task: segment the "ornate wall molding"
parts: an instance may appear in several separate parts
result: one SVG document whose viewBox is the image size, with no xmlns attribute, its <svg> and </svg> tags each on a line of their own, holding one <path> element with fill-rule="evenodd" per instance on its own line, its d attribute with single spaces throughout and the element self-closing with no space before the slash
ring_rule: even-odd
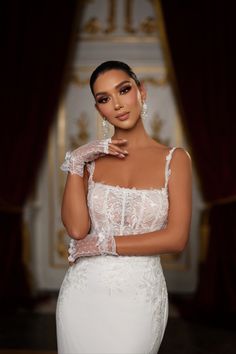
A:
<svg viewBox="0 0 236 354">
<path fill-rule="evenodd" d="M 150 84 L 156 86 L 162 86 L 168 84 L 169 79 L 168 81 L 167 73 L 165 67 L 161 66 L 153 66 L 155 67 L 149 66 L 134 66 L 133 68 L 137 74 L 142 74 L 142 78 L 141 79 L 143 83 Z M 70 82 L 81 87 L 86 86 L 89 84 L 89 80 L 92 69 L 89 65 L 88 67 L 80 67 L 69 75 L 68 80 Z"/>
<path fill-rule="evenodd" d="M 114 0 L 95 0 L 91 1 L 85 2 L 84 6 L 85 18 L 80 27 L 78 39 L 84 41 L 95 40 L 104 41 L 129 41 L 135 42 L 155 40 L 156 41 L 158 37 L 158 32 L 157 21 L 155 14 L 153 1 L 123 0 L 124 1 Z M 139 21 L 134 21 L 137 17 Z"/>
</svg>

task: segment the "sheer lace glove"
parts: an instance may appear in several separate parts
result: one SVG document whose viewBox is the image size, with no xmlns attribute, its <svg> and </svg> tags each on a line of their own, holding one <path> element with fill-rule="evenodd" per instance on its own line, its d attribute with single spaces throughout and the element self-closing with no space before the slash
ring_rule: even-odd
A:
<svg viewBox="0 0 236 354">
<path fill-rule="evenodd" d="M 68 259 L 70 263 L 74 263 L 77 258 L 87 256 L 108 255 L 112 255 L 117 256 L 115 238 L 112 236 L 105 235 L 104 233 L 98 233 L 98 235 L 88 234 L 85 238 L 80 240 L 75 240 L 73 238 L 70 242 L 69 249 L 68 248 L 69 255 Z"/>
<path fill-rule="evenodd" d="M 108 149 L 109 145 L 107 145 L 111 142 L 111 138 L 106 139 L 96 140 L 95 140 L 79 147 L 71 152 L 69 150 L 66 154 L 64 163 L 60 166 L 61 170 L 65 171 L 69 171 L 73 174 L 77 174 L 83 177 L 84 171 L 84 167 L 85 163 L 90 162 L 96 159 L 101 156 L 103 156 L 109 153 Z"/>
</svg>

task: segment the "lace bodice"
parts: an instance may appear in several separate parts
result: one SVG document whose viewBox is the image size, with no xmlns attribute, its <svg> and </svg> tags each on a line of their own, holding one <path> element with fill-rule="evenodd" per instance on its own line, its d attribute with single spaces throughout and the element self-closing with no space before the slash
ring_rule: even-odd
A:
<svg viewBox="0 0 236 354">
<path fill-rule="evenodd" d="M 117 186 L 113 186 L 99 182 L 94 182 L 93 177 L 95 166 L 95 160 L 86 165 L 90 174 L 88 184 L 88 204 L 91 220 L 91 233 L 95 233 L 102 232 L 110 234 L 114 236 L 119 235 L 139 234 L 159 230 L 165 227 L 167 223 L 169 202 L 168 201 L 168 180 L 171 173 L 170 164 L 173 152 L 176 148 L 171 149 L 166 157 L 165 174 L 165 187 L 158 189 L 153 188 L 147 189 L 128 188 Z"/>
</svg>

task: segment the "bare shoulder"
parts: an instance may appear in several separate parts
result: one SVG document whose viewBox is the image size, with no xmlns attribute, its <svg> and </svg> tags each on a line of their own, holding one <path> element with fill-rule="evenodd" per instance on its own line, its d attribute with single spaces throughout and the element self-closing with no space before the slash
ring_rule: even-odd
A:
<svg viewBox="0 0 236 354">
<path fill-rule="evenodd" d="M 161 157 L 166 156 L 171 149 L 169 146 L 162 144 L 153 139 L 150 139 L 150 144 L 148 145 L 149 151 L 150 152 L 154 153 L 153 154 L 161 156 Z"/>
<path fill-rule="evenodd" d="M 172 153 L 172 157 L 170 163 L 171 175 L 170 182 L 169 180 L 170 185 L 176 182 L 177 183 L 181 182 L 187 185 L 191 185 L 192 175 L 192 166 L 191 157 L 188 151 L 184 150 L 186 149 L 180 147 L 176 147 Z"/>
<path fill-rule="evenodd" d="M 181 147 L 176 147 L 173 152 L 172 159 L 172 165 L 186 165 L 191 166 L 191 157 L 188 151 Z M 170 152 L 172 150 L 171 148 Z"/>
<path fill-rule="evenodd" d="M 163 155 L 168 156 L 171 151 L 172 150 L 173 150 L 172 159 L 177 161 L 175 162 L 177 163 L 190 163 L 191 161 L 191 157 L 188 151 L 181 147 L 171 147 L 167 145 L 162 144 L 158 142 L 153 139 L 151 139 L 151 143 L 150 146 L 153 150 L 153 152 L 155 152 L 161 155 Z"/>
</svg>

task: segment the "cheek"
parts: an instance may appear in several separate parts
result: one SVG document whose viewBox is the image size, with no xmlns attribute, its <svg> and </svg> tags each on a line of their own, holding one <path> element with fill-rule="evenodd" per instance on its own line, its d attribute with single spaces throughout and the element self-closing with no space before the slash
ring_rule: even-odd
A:
<svg viewBox="0 0 236 354">
<path fill-rule="evenodd" d="M 140 96 L 137 92 L 137 91 L 134 90 L 129 93 L 129 94 L 124 96 L 124 100 L 125 100 L 127 104 L 132 105 L 136 105 L 140 103 L 140 99 L 139 95 Z"/>
<path fill-rule="evenodd" d="M 103 104 L 105 105 L 101 105 L 99 108 L 99 112 L 101 116 L 109 117 L 110 113 L 111 115 L 112 108 L 110 104 Z"/>
<path fill-rule="evenodd" d="M 135 111 L 135 114 L 140 114 L 142 103 L 141 96 L 139 92 L 135 91 L 134 91 L 130 93 L 131 94 L 127 96 L 127 100 L 126 102 L 127 106 L 131 108 L 134 113 Z"/>
</svg>

